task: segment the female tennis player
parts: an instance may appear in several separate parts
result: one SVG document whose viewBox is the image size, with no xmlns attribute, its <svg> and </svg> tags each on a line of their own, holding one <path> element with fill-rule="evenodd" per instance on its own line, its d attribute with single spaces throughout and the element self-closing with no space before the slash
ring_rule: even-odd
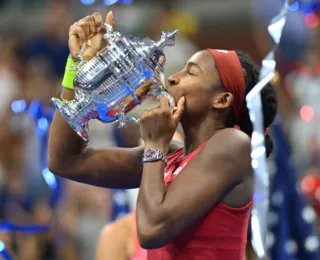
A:
<svg viewBox="0 0 320 260">
<path fill-rule="evenodd" d="M 242 260 L 245 250 L 248 224 L 252 199 L 253 174 L 250 155 L 250 138 L 253 131 L 245 101 L 245 96 L 258 81 L 259 69 L 250 57 L 240 52 L 208 49 L 196 53 L 187 61 L 181 71 L 169 77 L 166 91 L 175 98 L 177 109 L 171 110 L 167 99 L 161 98 L 159 107 L 144 112 L 140 120 L 140 132 L 145 146 L 134 148 L 110 148 L 102 150 L 87 150 L 85 144 L 57 112 L 52 123 L 49 145 L 49 169 L 56 174 L 72 180 L 109 188 L 133 188 L 140 187 L 136 211 L 137 231 L 140 245 L 147 250 L 147 259 L 158 260 L 203 259 L 225 259 Z M 70 27 L 69 42 L 71 56 L 74 60 L 83 42 L 91 41 L 91 45 L 85 54 L 85 59 L 90 60 L 100 49 L 103 35 L 102 18 L 98 12 L 81 20 Z M 276 114 L 277 109 L 276 92 L 269 84 L 261 93 L 265 128 L 271 124 Z M 184 147 L 168 154 L 171 139 L 180 122 L 185 136 Z M 62 93 L 62 98 L 70 100 L 74 97 L 74 91 L 65 88 Z M 268 155 L 272 148 L 270 137 L 266 135 L 266 147 Z M 106 23 L 114 25 L 112 13 L 107 14 Z"/>
</svg>

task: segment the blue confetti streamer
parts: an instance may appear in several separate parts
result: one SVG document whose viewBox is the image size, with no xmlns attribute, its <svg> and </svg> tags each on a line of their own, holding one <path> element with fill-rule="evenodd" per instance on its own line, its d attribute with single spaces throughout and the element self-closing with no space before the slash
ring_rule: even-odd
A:
<svg viewBox="0 0 320 260">
<path fill-rule="evenodd" d="M 50 229 L 50 226 L 48 225 L 23 225 L 15 224 L 11 222 L 7 221 L 3 221 L 1 222 L 0 223 L 0 230 L 5 231 L 18 232 L 22 232 L 26 234 L 35 234 L 39 233 L 46 232 Z"/>
<path fill-rule="evenodd" d="M 127 5 L 132 4 L 133 0 L 104 0 L 102 1 L 104 5 L 110 6 L 118 3 L 119 4 Z M 80 2 L 84 5 L 91 5 L 95 3 L 97 1 L 93 0 L 80 0 Z"/>
<path fill-rule="evenodd" d="M 293 3 L 288 7 L 289 12 L 290 11 L 298 11 L 300 7 L 300 5 L 298 1 L 297 1 Z"/>
<path fill-rule="evenodd" d="M 4 221 L 0 222 L 0 229 L 1 231 L 18 232 L 22 232 L 25 234 L 36 234 L 46 232 L 50 229 L 50 225 L 20 225 L 12 223 L 8 221 Z M 0 240 L 0 256 L 2 256 L 4 260 L 11 260 L 12 258 L 10 254 L 6 249 L 5 243 L 4 242 Z"/>
</svg>

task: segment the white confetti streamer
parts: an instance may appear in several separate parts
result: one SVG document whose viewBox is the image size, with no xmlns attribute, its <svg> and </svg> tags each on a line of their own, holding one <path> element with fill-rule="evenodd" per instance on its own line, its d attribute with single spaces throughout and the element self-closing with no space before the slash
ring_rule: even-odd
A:
<svg viewBox="0 0 320 260">
<path fill-rule="evenodd" d="M 259 78 L 259 81 L 254 88 L 250 91 L 246 97 L 247 106 L 249 111 L 250 119 L 253 126 L 253 130 L 251 142 L 251 150 L 252 166 L 254 170 L 254 200 L 252 210 L 251 224 L 252 236 L 252 245 L 259 259 L 265 259 L 267 256 L 266 241 L 268 225 L 267 219 L 269 207 L 269 177 L 266 165 L 266 149 L 264 143 L 264 136 L 263 117 L 261 97 L 261 91 L 269 81 L 273 78 L 276 66 L 275 57 L 275 52 L 279 44 L 285 23 L 286 23 L 286 15 L 288 11 L 288 0 L 286 0 L 282 9 L 279 14 L 272 19 L 268 27 L 268 31 L 274 42 L 274 46 L 262 62 L 262 66 Z"/>
</svg>

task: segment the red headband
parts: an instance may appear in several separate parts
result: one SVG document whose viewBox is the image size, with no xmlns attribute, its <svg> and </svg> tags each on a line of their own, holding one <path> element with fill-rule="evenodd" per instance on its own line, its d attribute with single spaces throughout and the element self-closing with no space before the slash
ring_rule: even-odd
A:
<svg viewBox="0 0 320 260">
<path fill-rule="evenodd" d="M 223 85 L 227 92 L 230 92 L 233 96 L 234 99 L 232 105 L 233 112 L 236 124 L 239 124 L 241 117 L 245 96 L 245 89 L 246 87 L 244 73 L 239 59 L 235 51 L 217 50 L 212 49 L 208 49 L 212 55 L 214 60 Z"/>
</svg>

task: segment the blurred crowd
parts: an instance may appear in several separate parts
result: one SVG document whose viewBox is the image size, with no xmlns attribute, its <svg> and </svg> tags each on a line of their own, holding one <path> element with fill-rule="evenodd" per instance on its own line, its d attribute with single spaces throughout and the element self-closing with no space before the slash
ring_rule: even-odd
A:
<svg viewBox="0 0 320 260">
<path fill-rule="evenodd" d="M 113 191 L 64 180 L 57 179 L 61 188 L 56 204 L 49 202 L 54 193 L 42 176 L 43 165 L 41 159 L 46 152 L 37 129 L 37 122 L 27 113 L 17 113 L 12 105 L 14 100 L 26 100 L 26 108 L 34 101 L 39 101 L 45 110 L 51 107 L 50 98 L 59 95 L 66 60 L 69 54 L 67 41 L 69 25 L 91 12 L 98 10 L 104 15 L 110 8 L 100 5 L 94 8 L 82 6 L 79 0 L 71 5 L 66 1 L 47 1 L 41 12 L 42 19 L 37 22 L 37 30 L 25 32 L 22 21 L 27 17 L 19 17 L 19 26 L 14 27 L 14 18 L 7 30 L 4 25 L 0 34 L 0 116 L 2 123 L 0 129 L 0 221 L 4 220 L 20 224 L 50 225 L 49 231 L 35 234 L 30 233 L 12 232 L 0 229 L 0 240 L 4 241 L 9 251 L 20 259 L 28 260 L 49 259 L 69 260 L 78 259 L 94 259 L 96 241 L 103 226 L 113 220 L 113 208 L 114 200 Z M 279 61 L 277 85 L 279 94 L 280 114 L 283 128 L 290 141 L 290 151 L 298 171 L 298 186 L 307 177 L 319 176 L 320 112 L 319 98 L 320 94 L 320 78 L 319 17 L 310 17 L 306 28 L 309 32 L 304 42 L 296 39 L 291 27 L 285 35 L 278 56 Z M 137 5 L 126 6 L 116 5 L 111 8 L 115 16 L 117 29 L 137 35 L 147 35 L 154 39 L 158 39 L 161 31 L 179 28 L 180 33 L 175 47 L 166 49 L 167 61 L 166 76 L 181 69 L 188 58 L 199 49 L 206 47 L 223 48 L 223 36 L 228 47 L 239 48 L 245 45 L 250 54 L 250 47 L 241 40 L 238 47 L 223 29 L 207 35 L 207 30 L 211 25 L 206 21 L 201 23 L 201 17 L 184 9 L 180 1 L 165 1 L 148 13 L 142 14 L 138 4 L 149 1 L 136 1 Z M 103 124 L 99 122 L 90 122 L 90 146 L 101 148 L 111 146 L 134 146 L 139 144 L 139 129 L 130 123 L 127 128 L 119 130 L 115 124 Z M 261 42 L 264 36 L 255 29 L 248 33 L 256 60 L 260 61 L 269 46 Z M 305 182 L 304 190 L 311 205 L 317 208 L 320 203 L 320 188 L 310 196 L 310 182 Z M 132 191 L 126 194 L 130 208 L 133 210 L 137 192 Z M 0 13 L 4 13 L 13 6 L 1 0 Z M 132 113 L 138 116 L 143 107 L 138 107 Z M 242 26 L 234 23 L 230 26 L 235 31 Z M 23 11 L 23 1 L 11 1 L 16 3 L 15 8 L 20 4 Z M 306 22 L 300 17 L 292 19 L 295 24 L 300 18 L 302 23 Z M 261 18 L 261 30 L 265 30 L 264 23 Z M 252 17 L 251 23 L 257 23 L 257 18 Z M 25 27 L 29 27 L 28 21 L 34 21 L 26 19 Z M 178 7 L 170 2 L 179 2 Z M 153 106 L 150 102 L 144 106 Z M 35 16 L 39 17 L 39 13 L 34 12 Z M 221 39 L 211 40 L 216 37 Z"/>
</svg>

